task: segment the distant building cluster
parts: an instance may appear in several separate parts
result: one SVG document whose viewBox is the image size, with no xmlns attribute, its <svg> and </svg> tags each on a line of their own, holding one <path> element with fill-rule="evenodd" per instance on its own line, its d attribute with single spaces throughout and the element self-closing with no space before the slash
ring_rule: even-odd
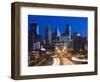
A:
<svg viewBox="0 0 100 82">
<path fill-rule="evenodd" d="M 53 32 L 51 31 L 50 26 L 51 25 L 47 25 L 45 28 L 45 32 L 44 34 L 45 38 L 42 38 L 40 34 L 39 33 L 39 24 L 35 22 L 30 24 L 30 29 L 28 35 L 28 47 L 29 51 L 33 51 L 35 48 L 35 50 L 38 49 L 42 50 L 51 49 L 51 50 L 54 49 L 55 46 L 60 46 L 58 45 L 66 46 L 66 48 L 69 48 L 77 51 L 79 50 L 83 50 L 87 48 L 87 38 L 85 37 L 83 37 L 78 33 L 77 32 L 72 34 L 71 27 L 71 25 L 70 24 L 66 24 L 65 31 L 62 33 L 60 32 L 59 27 L 56 27 L 55 31 Z"/>
</svg>

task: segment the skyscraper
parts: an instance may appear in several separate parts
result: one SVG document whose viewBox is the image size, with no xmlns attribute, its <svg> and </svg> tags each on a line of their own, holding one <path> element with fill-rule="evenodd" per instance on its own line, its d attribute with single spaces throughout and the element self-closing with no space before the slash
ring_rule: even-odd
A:
<svg viewBox="0 0 100 82">
<path fill-rule="evenodd" d="M 38 31 L 39 27 L 38 29 L 38 23 L 34 23 L 34 22 L 30 24 L 30 32 L 32 32 L 31 37 L 32 35 L 33 42 L 36 42 L 37 38 L 39 32 Z"/>
<path fill-rule="evenodd" d="M 74 33 L 73 42 L 73 49 L 77 52 L 81 51 L 79 50 L 84 50 L 85 49 L 85 45 L 84 38 L 78 33 Z"/>
<path fill-rule="evenodd" d="M 72 48 L 72 43 L 71 34 L 72 36 L 71 31 L 71 25 L 70 24 L 66 24 L 66 26 L 65 33 L 64 33 L 67 38 L 66 37 L 67 41 L 67 44 L 68 48 Z"/>
<path fill-rule="evenodd" d="M 39 35 L 39 25 L 37 25 L 37 35 Z"/>
<path fill-rule="evenodd" d="M 55 28 L 55 32 L 53 34 L 53 40 L 56 42 L 60 42 L 60 40 L 61 34 L 59 29 L 58 26 Z"/>
<path fill-rule="evenodd" d="M 70 24 L 66 24 L 65 35 L 66 35 L 70 38 L 68 39 L 71 39 L 71 25 Z"/>
<path fill-rule="evenodd" d="M 57 28 L 57 37 L 61 37 L 61 34 L 58 27 Z"/>
<path fill-rule="evenodd" d="M 45 29 L 45 37 L 46 43 L 51 43 L 52 39 L 52 33 L 50 29 L 50 26 L 48 24 Z"/>
<path fill-rule="evenodd" d="M 30 28 L 28 36 L 28 47 L 29 51 L 32 51 L 33 49 L 33 43 L 37 41 L 39 32 L 38 31 L 39 27 L 38 29 L 38 23 L 34 22 L 32 23 L 30 23 Z"/>
</svg>

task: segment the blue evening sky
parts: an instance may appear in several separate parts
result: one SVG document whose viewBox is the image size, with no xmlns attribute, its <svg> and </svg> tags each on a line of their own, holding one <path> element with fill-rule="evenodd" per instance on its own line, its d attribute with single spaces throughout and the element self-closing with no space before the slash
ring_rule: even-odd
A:
<svg viewBox="0 0 100 82">
<path fill-rule="evenodd" d="M 76 32 L 80 33 L 83 37 L 87 37 L 88 32 L 87 34 L 88 30 L 88 18 L 86 17 L 73 17 L 67 16 L 69 17 L 65 16 L 54 16 L 40 15 L 28 15 L 28 30 L 30 30 L 30 23 L 34 22 L 38 22 L 39 26 L 39 34 L 43 37 L 44 37 L 45 31 L 46 24 L 47 26 L 49 23 L 50 27 L 51 30 L 53 34 L 53 32 L 54 32 L 56 27 L 58 26 L 61 33 L 63 33 L 65 31 L 66 25 L 66 24 L 70 24 L 71 25 L 71 29 L 72 33 L 75 32 Z"/>
</svg>

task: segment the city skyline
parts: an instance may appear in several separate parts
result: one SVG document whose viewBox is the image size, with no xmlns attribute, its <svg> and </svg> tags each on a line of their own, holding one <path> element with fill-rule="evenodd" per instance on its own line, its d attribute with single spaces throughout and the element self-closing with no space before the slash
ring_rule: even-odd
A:
<svg viewBox="0 0 100 82">
<path fill-rule="evenodd" d="M 87 36 L 87 18 L 81 17 L 70 17 L 52 16 L 39 16 L 29 15 L 28 20 L 28 53 L 28 66 L 36 66 L 47 65 L 51 65 L 53 64 L 53 60 L 55 60 L 55 58 L 58 58 L 59 62 L 60 62 L 59 65 L 74 64 L 80 64 L 80 63 L 75 61 L 72 59 L 73 55 L 76 55 L 79 59 L 83 59 L 87 61 L 83 62 L 81 63 L 86 64 L 88 63 L 87 60 L 88 57 L 87 52 L 88 43 Z M 64 60 L 61 59 L 65 58 L 64 59 Z"/>
<path fill-rule="evenodd" d="M 70 24 L 72 33 L 73 33 L 77 32 L 81 34 L 81 36 L 86 37 L 87 37 L 87 29 L 88 21 L 87 17 L 69 17 L 55 16 L 49 16 L 35 15 L 29 15 L 28 18 L 28 31 L 30 31 L 30 24 L 35 22 L 38 23 L 39 27 L 38 29 L 39 33 L 39 35 L 41 35 L 43 39 L 45 36 L 45 30 L 46 26 L 50 26 L 49 27 L 52 33 L 54 33 L 56 28 L 58 28 L 61 34 L 63 34 L 64 33 L 66 28 L 66 24 Z"/>
</svg>

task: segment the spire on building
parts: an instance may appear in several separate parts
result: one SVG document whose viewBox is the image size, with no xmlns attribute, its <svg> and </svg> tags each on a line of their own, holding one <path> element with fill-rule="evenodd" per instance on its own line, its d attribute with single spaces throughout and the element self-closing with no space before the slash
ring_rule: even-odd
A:
<svg viewBox="0 0 100 82">
<path fill-rule="evenodd" d="M 61 34 L 58 27 L 57 28 L 57 37 L 60 37 L 61 35 Z"/>
<path fill-rule="evenodd" d="M 56 37 L 60 37 L 61 35 L 60 31 L 59 30 L 58 25 L 55 30 L 55 33 Z"/>
</svg>

